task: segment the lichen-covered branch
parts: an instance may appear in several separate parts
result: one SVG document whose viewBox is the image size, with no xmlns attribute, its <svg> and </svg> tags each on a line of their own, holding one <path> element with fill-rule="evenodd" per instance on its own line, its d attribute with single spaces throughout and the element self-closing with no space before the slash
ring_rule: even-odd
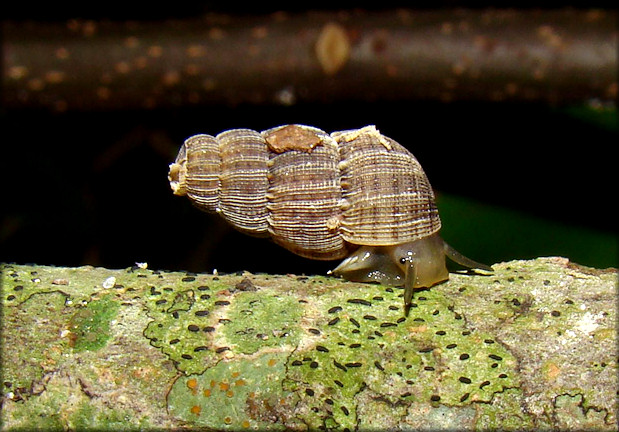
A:
<svg viewBox="0 0 619 432">
<path fill-rule="evenodd" d="M 449 10 L 427 11 L 400 10 L 380 12 L 351 11 L 243 17 L 209 15 L 195 20 L 167 22 L 116 22 L 72 21 L 65 24 L 23 23 L 4 23 L 4 101 L 7 108 L 44 107 L 56 110 L 149 108 L 203 104 L 270 103 L 292 104 L 298 101 L 367 100 L 383 99 L 486 100 L 526 100 L 560 103 L 594 99 L 613 100 L 617 97 L 617 11 L 595 10 Z"/>
<path fill-rule="evenodd" d="M 444 429 L 574 429 L 617 430 L 617 394 L 616 293 L 617 271 L 582 268 L 558 257 L 496 264 L 492 275 L 452 274 L 450 281 L 417 294 L 408 317 L 403 316 L 401 290 L 378 285 L 351 283 L 332 278 L 259 275 L 212 275 L 159 272 L 139 268 L 119 270 L 2 265 L 2 424 L 6 430 L 46 428 L 71 429 L 205 428 L 221 430 L 300 430 L 330 428 L 345 430 Z"/>
</svg>

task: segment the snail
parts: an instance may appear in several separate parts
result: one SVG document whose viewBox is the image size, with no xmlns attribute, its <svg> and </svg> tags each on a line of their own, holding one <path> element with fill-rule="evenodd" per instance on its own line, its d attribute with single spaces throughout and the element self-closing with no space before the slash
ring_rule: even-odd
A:
<svg viewBox="0 0 619 432">
<path fill-rule="evenodd" d="M 185 141 L 169 171 L 169 182 L 175 195 L 186 196 L 201 210 L 218 213 L 237 230 L 254 236 L 267 237 L 288 250 L 303 257 L 320 260 L 333 260 L 345 258 L 331 273 L 351 281 L 374 282 L 404 287 L 404 305 L 409 307 L 415 289 L 428 288 L 449 278 L 445 256 L 467 268 L 493 271 L 490 267 L 467 258 L 445 243 L 439 235 L 441 223 L 432 188 L 420 164 L 409 151 L 371 126 L 328 134 L 315 127 L 294 124 L 276 127 L 262 132 L 246 129 L 227 130 L 215 136 L 202 134 L 191 136 Z"/>
</svg>

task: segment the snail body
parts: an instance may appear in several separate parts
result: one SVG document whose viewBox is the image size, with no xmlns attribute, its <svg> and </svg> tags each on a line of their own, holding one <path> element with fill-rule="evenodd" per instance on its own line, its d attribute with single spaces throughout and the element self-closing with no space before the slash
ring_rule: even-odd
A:
<svg viewBox="0 0 619 432">
<path fill-rule="evenodd" d="M 354 281 L 373 281 L 405 287 L 405 304 L 409 304 L 414 288 L 428 287 L 448 279 L 445 255 L 469 268 L 490 268 L 462 256 L 446 244 L 439 236 L 441 223 L 431 186 L 421 166 L 411 153 L 395 141 L 379 133 L 374 126 L 328 134 L 317 128 L 301 125 L 286 125 L 259 132 L 248 129 L 232 129 L 214 136 L 201 134 L 192 136 L 185 141 L 174 163 L 170 165 L 169 179 L 174 195 L 187 195 L 194 205 L 205 211 L 219 214 L 237 230 L 257 237 L 270 237 L 273 241 L 294 253 L 307 258 L 322 260 L 345 259 L 332 273 Z"/>
</svg>

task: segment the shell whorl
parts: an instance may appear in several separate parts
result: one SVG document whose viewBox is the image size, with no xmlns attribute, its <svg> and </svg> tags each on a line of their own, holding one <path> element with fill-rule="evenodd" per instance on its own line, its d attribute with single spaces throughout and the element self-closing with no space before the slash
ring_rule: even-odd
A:
<svg viewBox="0 0 619 432">
<path fill-rule="evenodd" d="M 376 246 L 384 246 L 398 244 L 431 235 L 440 229 L 440 221 L 433 191 L 421 166 L 411 153 L 395 141 L 381 135 L 373 126 L 358 130 L 335 132 L 332 135 L 339 144 L 341 163 L 341 182 L 345 206 L 342 216 L 342 235 L 346 241 L 354 244 Z"/>
<path fill-rule="evenodd" d="M 219 213 L 236 229 L 255 236 L 269 236 L 277 243 L 295 253 L 308 258 L 329 260 L 342 258 L 359 245 L 382 246 L 399 244 L 428 236 L 439 231 L 441 224 L 430 183 L 415 157 L 398 143 L 380 134 L 374 126 L 328 134 L 320 129 L 301 125 L 286 125 L 259 132 L 247 129 L 231 129 L 216 136 L 196 135 L 186 140 L 175 162 L 170 167 L 170 184 L 175 194 L 188 196 L 193 203 L 202 210 Z"/>
</svg>

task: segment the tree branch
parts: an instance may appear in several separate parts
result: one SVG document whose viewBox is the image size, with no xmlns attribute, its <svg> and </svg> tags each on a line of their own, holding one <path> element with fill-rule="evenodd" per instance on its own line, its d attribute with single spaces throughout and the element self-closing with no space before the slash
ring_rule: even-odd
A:
<svg viewBox="0 0 619 432">
<path fill-rule="evenodd" d="M 401 290 L 377 285 L 344 282 L 335 278 L 264 275 L 214 275 L 160 272 L 137 268 L 125 270 L 2 265 L 2 423 L 5 429 L 215 429 L 300 430 L 326 428 L 356 430 L 422 429 L 427 430 L 616 430 L 618 390 L 616 328 L 617 309 L 616 270 L 596 270 L 575 265 L 560 257 L 496 264 L 492 275 L 452 274 L 448 282 L 416 294 L 409 316 L 403 317 Z"/>
<path fill-rule="evenodd" d="M 4 100 L 7 108 L 46 108 L 58 110 L 145 108 L 224 103 L 285 104 L 308 101 L 396 99 L 473 100 L 522 100 L 555 103 L 617 98 L 617 11 L 561 10 L 461 10 L 361 12 L 354 11 L 242 17 L 210 15 L 200 19 L 169 22 L 114 22 L 72 21 L 65 24 L 24 23 L 4 23 Z"/>
</svg>

